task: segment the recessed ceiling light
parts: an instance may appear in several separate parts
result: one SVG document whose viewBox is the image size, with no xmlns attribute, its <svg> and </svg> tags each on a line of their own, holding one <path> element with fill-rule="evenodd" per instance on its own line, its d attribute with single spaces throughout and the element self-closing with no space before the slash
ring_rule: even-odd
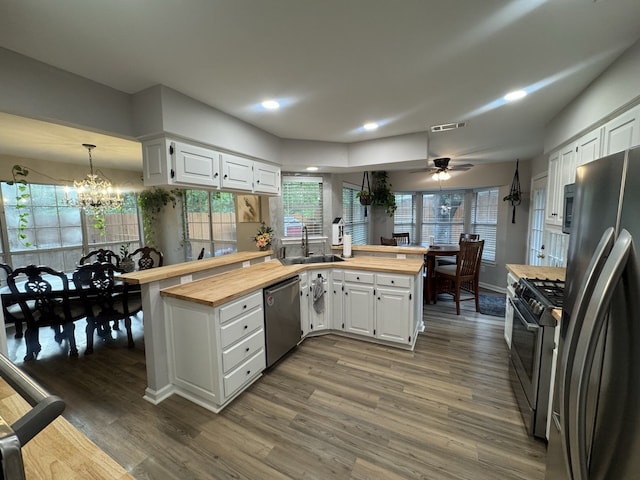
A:
<svg viewBox="0 0 640 480">
<path fill-rule="evenodd" d="M 367 131 L 371 131 L 376 130 L 379 126 L 378 124 L 374 122 L 370 122 L 363 125 L 363 128 Z"/>
<path fill-rule="evenodd" d="M 318 167 L 310 166 L 312 167 L 306 167 L 306 170 L 309 171 L 317 171 L 318 169 Z"/>
<path fill-rule="evenodd" d="M 266 100 L 262 102 L 262 106 L 266 109 L 270 110 L 274 110 L 279 109 L 280 105 L 278 101 L 274 100 Z"/>
<path fill-rule="evenodd" d="M 508 101 L 513 101 L 518 100 L 526 96 L 527 92 L 524 90 L 517 90 L 509 93 L 504 96 L 504 99 Z"/>
</svg>

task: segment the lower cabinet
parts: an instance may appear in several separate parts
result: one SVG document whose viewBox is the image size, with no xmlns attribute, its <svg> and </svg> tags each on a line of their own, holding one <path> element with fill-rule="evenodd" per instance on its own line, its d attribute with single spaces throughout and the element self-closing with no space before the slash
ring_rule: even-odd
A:
<svg viewBox="0 0 640 480">
<path fill-rule="evenodd" d="M 374 274 L 369 272 L 353 271 L 344 271 L 344 331 L 352 333 L 367 336 L 374 336 L 375 321 L 374 316 Z"/>
<path fill-rule="evenodd" d="M 210 307 L 192 302 L 170 298 L 165 299 L 165 318 L 167 330 L 169 371 L 170 381 L 176 393 L 214 412 L 219 412 L 226 404 L 260 376 L 266 365 L 264 327 L 263 295 L 261 290 L 217 307 Z"/>
<path fill-rule="evenodd" d="M 331 313 L 330 309 L 329 280 L 328 270 L 324 269 L 322 270 L 312 270 L 308 271 L 309 299 L 308 313 L 309 317 L 309 332 L 316 332 L 326 330 L 330 327 L 330 318 Z"/>
<path fill-rule="evenodd" d="M 329 328 L 336 330 L 344 330 L 344 271 L 338 269 L 332 271 L 330 275 L 329 293 L 330 295 L 330 305 L 331 315 Z"/>
</svg>

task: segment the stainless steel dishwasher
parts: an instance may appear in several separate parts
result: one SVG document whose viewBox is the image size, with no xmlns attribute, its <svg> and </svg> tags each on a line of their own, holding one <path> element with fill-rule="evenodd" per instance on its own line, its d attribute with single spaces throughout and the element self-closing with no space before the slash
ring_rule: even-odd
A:
<svg viewBox="0 0 640 480">
<path fill-rule="evenodd" d="M 265 328 L 266 362 L 267 368 L 275 363 L 300 342 L 301 338 L 300 309 L 300 277 L 295 276 L 263 289 L 265 314 Z"/>
</svg>

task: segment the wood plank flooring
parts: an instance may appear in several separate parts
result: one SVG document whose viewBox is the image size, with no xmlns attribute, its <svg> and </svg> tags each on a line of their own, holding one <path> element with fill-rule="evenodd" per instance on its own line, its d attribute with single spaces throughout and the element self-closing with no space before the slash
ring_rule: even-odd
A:
<svg viewBox="0 0 640 480">
<path fill-rule="evenodd" d="M 156 407 L 142 399 L 146 378 L 141 319 L 134 319 L 136 349 L 127 350 L 124 329 L 104 344 L 96 340 L 95 354 L 84 357 L 84 332 L 79 322 L 76 332 L 80 357 L 70 359 L 44 328 L 42 332 L 43 351 L 37 360 L 23 363 L 24 342 L 10 339 L 11 358 L 46 388 L 66 400 L 65 417 L 139 479 L 379 479 L 488 480 L 503 479 L 540 480 L 544 478 L 546 445 L 527 436 L 508 381 L 508 353 L 502 336 L 503 320 L 477 314 L 464 304 L 462 316 L 457 317 L 451 301 L 425 307 L 425 332 L 419 336 L 414 353 L 332 335 L 309 338 L 217 416 L 175 395 Z"/>
</svg>

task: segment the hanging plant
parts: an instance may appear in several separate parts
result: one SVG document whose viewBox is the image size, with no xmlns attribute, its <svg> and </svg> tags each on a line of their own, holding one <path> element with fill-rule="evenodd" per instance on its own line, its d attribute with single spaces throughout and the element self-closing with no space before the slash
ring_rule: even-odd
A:
<svg viewBox="0 0 640 480">
<path fill-rule="evenodd" d="M 167 204 L 171 203 L 173 208 L 175 208 L 178 197 L 182 196 L 182 191 L 177 189 L 167 190 L 156 187 L 151 188 L 140 193 L 137 201 L 141 211 L 143 225 L 144 241 L 147 246 L 157 247 L 156 240 L 157 233 L 156 232 L 157 219 L 158 215 Z"/>
<path fill-rule="evenodd" d="M 387 183 L 388 175 L 386 171 L 376 171 L 372 172 L 374 183 L 372 191 L 373 199 L 373 205 L 381 206 L 384 207 L 385 211 L 389 216 L 393 216 L 397 209 L 397 205 L 395 199 L 395 195 L 392 193 L 390 188 L 392 185 Z"/>
<path fill-rule="evenodd" d="M 29 222 L 30 215 L 29 206 L 30 191 L 27 185 L 26 177 L 28 176 L 29 172 L 26 168 L 20 165 L 14 165 L 12 168 L 12 173 L 13 181 L 7 182 L 8 185 L 16 185 L 16 209 L 18 213 L 17 238 L 22 245 L 28 248 L 34 246 L 29 240 L 26 232 Z"/>
</svg>

